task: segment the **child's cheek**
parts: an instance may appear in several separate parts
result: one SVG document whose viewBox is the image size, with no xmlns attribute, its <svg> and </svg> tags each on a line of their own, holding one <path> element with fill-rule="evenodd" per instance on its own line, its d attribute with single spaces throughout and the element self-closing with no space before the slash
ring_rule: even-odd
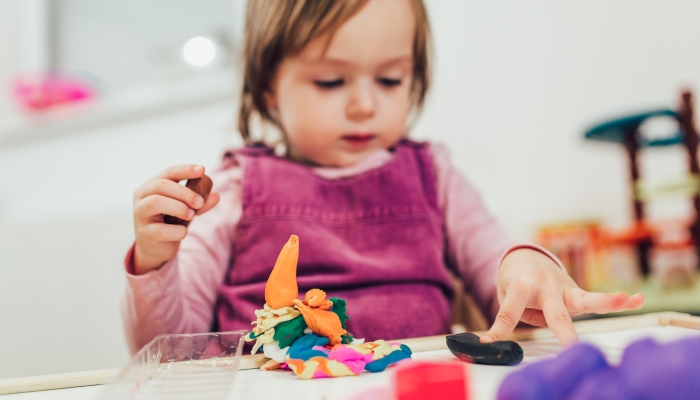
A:
<svg viewBox="0 0 700 400">
<path fill-rule="evenodd" d="M 397 93 L 384 94 L 382 97 L 381 111 L 382 131 L 386 134 L 388 142 L 396 141 L 405 134 L 407 120 L 410 112 L 411 106 L 408 93 L 402 93 L 397 91 Z"/>
<path fill-rule="evenodd" d="M 327 136 L 332 136 L 342 130 L 341 124 L 344 119 L 344 114 L 343 101 L 337 93 L 317 93 L 309 93 L 296 101 L 295 100 L 293 117 L 294 121 L 294 128 L 301 131 L 310 133 L 313 132 L 317 135 L 323 133 Z"/>
<path fill-rule="evenodd" d="M 334 113 L 327 103 L 319 103 L 298 101 L 294 108 L 287 119 L 282 121 L 283 128 L 285 132 L 290 147 L 298 154 L 309 160 L 322 164 L 332 161 L 324 159 L 328 156 L 328 151 L 332 146 L 337 133 L 340 129 L 337 125 L 337 121 L 343 121 L 339 118 L 334 118 Z"/>
</svg>

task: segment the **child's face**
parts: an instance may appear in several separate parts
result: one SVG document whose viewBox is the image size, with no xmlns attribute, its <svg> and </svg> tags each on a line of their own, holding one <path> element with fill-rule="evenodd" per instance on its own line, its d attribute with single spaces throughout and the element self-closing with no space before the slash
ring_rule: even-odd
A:
<svg viewBox="0 0 700 400">
<path fill-rule="evenodd" d="M 367 5 L 338 29 L 324 54 L 328 36 L 314 38 L 298 55 L 287 57 L 280 65 L 267 100 L 269 109 L 276 109 L 277 117 L 286 136 L 292 158 L 305 163 L 327 166 L 343 167 L 355 164 L 374 151 L 391 147 L 404 135 L 407 119 L 411 109 L 410 95 L 413 76 L 413 45 L 416 22 L 409 2 L 402 0 L 371 0 Z"/>
</svg>

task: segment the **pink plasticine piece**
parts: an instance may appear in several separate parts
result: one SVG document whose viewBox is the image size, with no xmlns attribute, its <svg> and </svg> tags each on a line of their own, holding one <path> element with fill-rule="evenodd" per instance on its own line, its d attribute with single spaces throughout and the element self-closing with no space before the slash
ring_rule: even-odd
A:
<svg viewBox="0 0 700 400">
<path fill-rule="evenodd" d="M 362 354 L 349 347 L 341 345 L 339 346 L 328 355 L 328 360 L 335 360 L 347 366 L 353 373 L 357 375 L 361 373 L 369 362 L 372 362 L 373 357 L 373 353 Z"/>
</svg>

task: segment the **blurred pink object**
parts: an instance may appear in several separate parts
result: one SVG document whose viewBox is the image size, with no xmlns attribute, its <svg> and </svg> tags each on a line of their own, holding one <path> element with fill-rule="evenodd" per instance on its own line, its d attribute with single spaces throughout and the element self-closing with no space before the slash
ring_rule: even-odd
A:
<svg viewBox="0 0 700 400">
<path fill-rule="evenodd" d="M 32 111 L 41 111 L 49 109 L 59 104 L 74 103 L 91 99 L 95 93 L 93 89 L 88 83 L 71 78 L 59 76 L 53 74 L 39 77 L 20 77 L 15 79 L 14 88 L 14 95 L 19 104 L 26 109 Z"/>
<path fill-rule="evenodd" d="M 395 396 L 394 391 L 390 388 L 378 387 L 364 391 L 358 395 L 353 397 L 348 400 L 395 400 Z"/>
</svg>

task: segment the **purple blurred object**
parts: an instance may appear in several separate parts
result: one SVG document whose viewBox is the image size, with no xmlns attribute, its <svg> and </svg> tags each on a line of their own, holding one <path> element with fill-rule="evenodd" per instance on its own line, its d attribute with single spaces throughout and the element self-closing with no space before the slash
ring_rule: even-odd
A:
<svg viewBox="0 0 700 400">
<path fill-rule="evenodd" d="M 635 399 L 683 399 L 700 398 L 700 338 L 695 337 L 681 340 L 665 344 L 661 344 L 649 339 L 640 340 L 630 345 L 626 350 L 618 369 L 622 378 L 627 384 L 628 390 L 633 393 Z"/>
<path fill-rule="evenodd" d="M 666 344 L 660 344 L 650 339 L 643 339 L 635 342 L 628 346 L 618 367 L 610 367 L 604 359 L 601 351 L 589 344 L 579 343 L 561 353 L 557 358 L 528 365 L 506 377 L 499 389 L 497 400 L 526 399 L 576 400 L 595 399 L 635 400 L 680 399 L 700 398 L 700 338 L 690 338 Z"/>
<path fill-rule="evenodd" d="M 635 399 L 630 393 L 625 383 L 621 379 L 619 369 L 612 368 L 605 371 L 601 371 L 592 374 L 584 378 L 580 384 L 567 396 L 562 397 L 563 399 L 576 400 L 592 399 L 601 400 L 630 400 Z"/>
<path fill-rule="evenodd" d="M 579 343 L 563 352 L 556 358 L 528 365 L 522 369 L 506 377 L 499 389 L 497 399 L 502 400 L 528 399 L 547 400 L 564 399 L 586 375 L 604 370 L 609 370 L 610 368 L 600 350 L 589 344 Z"/>
</svg>

